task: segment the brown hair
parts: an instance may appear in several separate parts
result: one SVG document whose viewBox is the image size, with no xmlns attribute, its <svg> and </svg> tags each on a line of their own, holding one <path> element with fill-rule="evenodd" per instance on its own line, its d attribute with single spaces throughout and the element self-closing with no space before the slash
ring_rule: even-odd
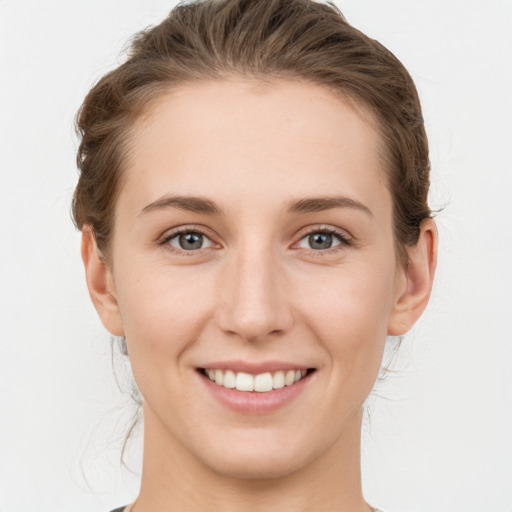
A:
<svg viewBox="0 0 512 512">
<path fill-rule="evenodd" d="M 100 249 L 107 257 L 114 220 L 114 207 L 121 185 L 124 158 L 129 151 L 128 138 L 133 122 L 153 98 L 175 86 L 194 81 L 220 79 L 235 75 L 267 80 L 278 79 L 302 79 L 326 87 L 371 112 L 382 137 L 384 162 L 393 203 L 395 245 L 398 261 L 405 266 L 408 261 L 406 247 L 417 243 L 420 222 L 432 214 L 427 202 L 430 166 L 427 140 L 418 95 L 412 79 L 400 61 L 388 50 L 347 23 L 341 12 L 332 2 L 322 3 L 311 0 L 200 0 L 179 3 L 161 24 L 138 33 L 132 41 L 126 62 L 99 80 L 86 97 L 77 116 L 77 131 L 81 139 L 77 157 L 80 176 L 73 200 L 72 211 L 75 224 L 81 230 L 86 224 L 91 227 Z"/>
<path fill-rule="evenodd" d="M 393 203 L 393 228 L 397 263 L 405 266 L 408 262 L 407 247 L 417 243 L 421 221 L 433 215 L 427 203 L 430 167 L 427 140 L 417 91 L 410 75 L 398 59 L 379 43 L 349 25 L 340 11 L 332 2 L 323 3 L 311 0 L 198 0 L 179 3 L 163 22 L 136 35 L 130 44 L 127 61 L 99 80 L 86 97 L 77 116 L 76 127 L 81 140 L 77 156 L 80 178 L 73 197 L 72 213 L 76 227 L 90 226 L 106 262 L 110 260 L 109 248 L 113 228 L 116 199 L 122 186 L 123 166 L 130 149 L 131 128 L 152 101 L 173 87 L 204 80 L 218 80 L 238 76 L 271 82 L 275 79 L 305 80 L 326 88 L 352 103 L 360 111 L 369 112 L 381 136 L 383 162 Z M 143 400 L 133 380 L 129 393 L 138 406 L 122 445 L 121 463 L 129 439 L 139 421 Z M 389 365 L 383 369 L 381 380 L 389 370 Z"/>
</svg>

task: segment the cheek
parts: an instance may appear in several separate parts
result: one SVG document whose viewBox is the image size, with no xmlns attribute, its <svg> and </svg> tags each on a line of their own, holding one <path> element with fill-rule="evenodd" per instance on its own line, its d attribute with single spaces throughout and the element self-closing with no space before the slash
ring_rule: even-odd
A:
<svg viewBox="0 0 512 512">
<path fill-rule="evenodd" d="M 380 364 L 387 333 L 388 318 L 391 310 L 394 288 L 394 269 L 389 265 L 385 265 L 380 261 L 376 261 L 371 264 L 329 270 L 329 279 L 325 279 L 320 286 L 310 287 L 314 292 L 303 302 L 302 309 L 307 312 L 307 321 L 328 352 L 333 365 L 343 365 L 346 373 L 352 370 L 376 372 Z"/>
<path fill-rule="evenodd" d="M 200 336 L 206 317 L 205 310 L 210 307 L 210 286 L 202 280 L 193 278 L 185 272 L 170 272 L 169 267 L 156 266 L 150 269 L 146 266 L 138 271 L 132 264 L 128 273 L 119 272 L 119 281 L 123 283 L 118 291 L 119 305 L 128 346 L 131 367 L 135 381 L 145 400 L 155 412 L 168 409 L 171 402 L 177 407 L 186 407 L 186 393 L 172 394 L 171 390 L 176 389 L 184 390 L 180 384 L 186 376 L 184 372 L 188 366 L 179 364 L 188 350 Z"/>
<path fill-rule="evenodd" d="M 138 270 L 132 266 L 128 272 L 119 271 L 119 280 L 122 284 L 118 291 L 119 305 L 126 336 L 133 348 L 131 353 L 135 356 L 142 352 L 157 356 L 171 353 L 175 356 L 186 348 L 198 335 L 207 316 L 206 311 L 211 310 L 211 279 L 206 272 L 188 271 L 172 272 L 170 268 L 155 264 L 153 268 L 144 267 Z"/>
</svg>

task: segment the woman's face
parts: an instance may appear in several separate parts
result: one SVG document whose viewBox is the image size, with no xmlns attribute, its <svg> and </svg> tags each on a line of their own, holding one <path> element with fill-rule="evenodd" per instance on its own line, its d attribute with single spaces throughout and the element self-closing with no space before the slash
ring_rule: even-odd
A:
<svg viewBox="0 0 512 512">
<path fill-rule="evenodd" d="M 347 104 L 316 84 L 282 81 L 264 85 L 249 80 L 235 79 L 183 86 L 160 98 L 134 127 L 124 183 L 116 206 L 110 282 L 118 303 L 120 324 L 125 334 L 135 379 L 145 400 L 145 429 L 160 450 L 180 454 L 221 474 L 256 476 L 282 475 L 299 469 L 330 453 L 342 453 L 344 443 L 359 439 L 361 406 L 376 380 L 387 333 L 393 328 L 394 305 L 407 284 L 402 270 L 396 266 L 392 229 L 392 202 L 378 153 L 378 135 L 370 123 Z M 244 390 L 256 385 L 257 391 Z"/>
</svg>

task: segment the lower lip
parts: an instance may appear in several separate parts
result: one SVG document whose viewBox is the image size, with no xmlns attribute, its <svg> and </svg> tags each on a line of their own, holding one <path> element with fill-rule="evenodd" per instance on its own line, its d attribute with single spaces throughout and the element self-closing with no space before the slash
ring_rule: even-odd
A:
<svg viewBox="0 0 512 512">
<path fill-rule="evenodd" d="M 236 412 L 246 414 L 267 414 L 276 411 L 290 402 L 302 392 L 311 380 L 315 372 L 309 373 L 300 380 L 292 385 L 266 392 L 252 392 L 240 391 L 222 386 L 215 383 L 202 373 L 197 372 L 206 387 L 221 404 Z"/>
</svg>

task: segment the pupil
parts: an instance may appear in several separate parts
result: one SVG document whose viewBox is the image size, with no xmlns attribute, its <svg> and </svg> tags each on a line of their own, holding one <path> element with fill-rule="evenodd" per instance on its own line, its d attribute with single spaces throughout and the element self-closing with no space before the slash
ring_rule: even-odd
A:
<svg viewBox="0 0 512 512">
<path fill-rule="evenodd" d="M 186 233 L 180 235 L 179 240 L 180 247 L 183 249 L 188 250 L 198 249 L 201 248 L 203 240 L 203 235 L 198 233 Z"/>
<path fill-rule="evenodd" d="M 332 245 L 332 235 L 327 233 L 316 233 L 309 236 L 309 242 L 311 247 L 315 249 L 329 249 Z"/>
</svg>

